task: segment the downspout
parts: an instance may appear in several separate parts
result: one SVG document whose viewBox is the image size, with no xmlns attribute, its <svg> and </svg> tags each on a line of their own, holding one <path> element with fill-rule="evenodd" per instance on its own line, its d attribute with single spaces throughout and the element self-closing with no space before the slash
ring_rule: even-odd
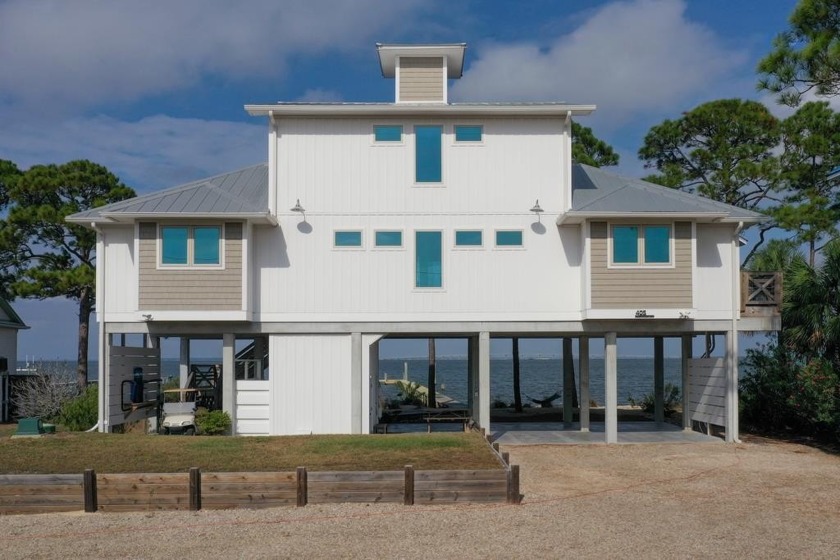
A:
<svg viewBox="0 0 840 560">
<path fill-rule="evenodd" d="M 269 128 L 268 179 L 268 190 L 267 197 L 269 214 L 276 218 L 278 214 L 278 205 L 277 201 L 278 195 L 277 188 L 278 180 L 277 175 L 278 171 L 277 156 L 277 123 L 274 112 L 270 110 L 268 113 L 269 119 Z"/>
<path fill-rule="evenodd" d="M 98 341 L 98 385 L 97 389 L 98 397 L 98 415 L 97 424 L 87 431 L 90 432 L 94 431 L 105 432 L 105 392 L 108 386 L 105 377 L 105 366 L 106 362 L 105 353 L 105 325 L 104 316 L 105 284 L 103 275 L 102 285 L 97 287 L 97 295 L 98 305 L 96 306 L 97 320 L 99 324 Z M 97 251 L 97 261 L 96 266 L 98 270 L 104 270 L 105 263 L 104 234 L 102 230 L 97 226 L 95 222 L 91 222 L 90 227 L 97 233 L 97 246 L 101 241 L 102 251 Z"/>
<path fill-rule="evenodd" d="M 733 278 L 732 287 L 732 321 L 731 332 L 732 342 L 730 346 L 732 353 L 730 366 L 732 370 L 731 374 L 734 378 L 734 396 L 733 403 L 735 407 L 730 420 L 733 424 L 734 437 L 732 438 L 735 443 L 742 443 L 738 436 L 739 432 L 738 419 L 739 414 L 738 405 L 738 321 L 740 313 L 740 250 L 739 252 L 740 233 L 744 228 L 744 221 L 739 221 L 733 236 L 732 266 L 733 268 L 732 274 Z"/>
</svg>

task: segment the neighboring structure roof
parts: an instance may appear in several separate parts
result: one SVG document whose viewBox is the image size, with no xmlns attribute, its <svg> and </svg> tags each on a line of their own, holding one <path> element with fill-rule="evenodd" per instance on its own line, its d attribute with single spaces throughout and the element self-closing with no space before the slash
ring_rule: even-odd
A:
<svg viewBox="0 0 840 560">
<path fill-rule="evenodd" d="M 254 116 L 339 116 L 343 115 L 354 116 L 399 116 L 450 115 L 455 116 L 476 115 L 553 117 L 580 116 L 590 115 L 597 107 L 593 104 L 570 104 L 561 102 L 491 103 L 452 103 L 444 104 L 422 103 L 292 103 L 280 102 L 271 104 L 245 104 L 245 111 Z"/>
<path fill-rule="evenodd" d="M 67 221 L 79 223 L 129 221 L 136 218 L 177 216 L 182 217 L 210 217 L 217 215 L 255 220 L 274 222 L 268 210 L 268 166 L 264 163 L 236 171 L 196 181 L 68 216 Z"/>
<path fill-rule="evenodd" d="M 20 329 L 28 329 L 28 327 L 14 310 L 9 303 L 2 299 L 0 299 L 0 327 Z"/>
<path fill-rule="evenodd" d="M 637 179 L 624 177 L 610 173 L 602 169 L 582 164 L 574 164 L 572 170 L 572 210 L 558 218 L 558 223 L 568 223 L 594 217 L 612 217 L 624 215 L 679 216 L 706 218 L 710 220 L 754 222 L 766 221 L 767 217 L 759 213 L 709 199 L 702 196 L 683 192 Z"/>
</svg>

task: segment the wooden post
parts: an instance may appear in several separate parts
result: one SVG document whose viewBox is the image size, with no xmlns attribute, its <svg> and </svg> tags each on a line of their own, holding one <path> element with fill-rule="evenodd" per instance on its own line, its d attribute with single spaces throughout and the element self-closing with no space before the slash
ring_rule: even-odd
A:
<svg viewBox="0 0 840 560">
<path fill-rule="evenodd" d="M 508 452 L 502 452 L 501 455 L 502 460 L 505 464 L 506 465 L 510 465 L 509 454 Z"/>
<path fill-rule="evenodd" d="M 414 505 L 414 467 L 411 465 L 406 465 L 405 468 L 404 497 L 404 505 Z"/>
<path fill-rule="evenodd" d="M 308 491 L 307 486 L 307 472 L 305 467 L 299 467 L 296 469 L 297 477 L 297 506 L 302 507 L 307 505 L 307 495 Z"/>
<path fill-rule="evenodd" d="M 512 504 L 520 504 L 519 475 L 519 465 L 510 465 L 507 471 L 507 482 L 508 490 L 507 503 Z"/>
<path fill-rule="evenodd" d="M 189 507 L 190 511 L 197 511 L 201 509 L 201 473 L 200 468 L 192 467 L 189 471 Z"/>
<path fill-rule="evenodd" d="M 95 470 L 91 469 L 86 469 L 83 475 L 84 509 L 85 513 L 94 513 L 98 510 L 97 487 Z"/>
<path fill-rule="evenodd" d="M 493 449 L 498 453 L 500 450 L 500 446 L 498 442 L 493 442 L 492 445 Z"/>
</svg>

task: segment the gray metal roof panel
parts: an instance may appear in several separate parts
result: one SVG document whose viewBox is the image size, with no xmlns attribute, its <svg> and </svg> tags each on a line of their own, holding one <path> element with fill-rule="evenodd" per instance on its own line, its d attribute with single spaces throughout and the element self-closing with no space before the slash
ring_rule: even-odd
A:
<svg viewBox="0 0 840 560">
<path fill-rule="evenodd" d="M 619 176 L 597 168 L 581 164 L 574 164 L 572 172 L 573 195 L 572 200 L 572 212 L 593 213 L 631 213 L 638 212 L 673 214 L 724 214 L 731 218 L 752 220 L 765 219 L 765 216 L 759 213 L 709 199 L 699 195 L 687 193 L 640 180 Z"/>
<path fill-rule="evenodd" d="M 6 328 L 27 329 L 29 328 L 6 300 L 0 299 L 0 325 Z"/>
</svg>

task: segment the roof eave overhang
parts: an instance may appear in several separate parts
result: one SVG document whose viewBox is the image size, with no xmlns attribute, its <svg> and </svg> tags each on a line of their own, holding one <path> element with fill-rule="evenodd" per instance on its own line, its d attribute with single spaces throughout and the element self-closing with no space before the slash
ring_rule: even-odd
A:
<svg viewBox="0 0 840 560">
<path fill-rule="evenodd" d="M 253 104 L 245 105 L 245 110 L 252 116 L 271 116 L 275 118 L 285 116 L 302 117 L 336 117 L 426 115 L 462 115 L 560 117 L 589 115 L 597 109 L 595 105 L 550 104 L 538 105 L 423 104 L 402 103 L 398 104 L 367 104 L 349 105 L 335 104 L 323 105 L 301 104 L 271 104 L 267 105 Z"/>
<path fill-rule="evenodd" d="M 728 213 L 718 212 L 701 213 L 693 212 L 630 212 L 626 211 L 616 212 L 597 212 L 571 211 L 559 215 L 556 221 L 557 225 L 579 224 L 591 219 L 602 219 L 606 220 L 625 219 L 635 220 L 642 219 L 675 219 L 690 220 L 700 222 L 758 222 L 765 221 L 766 217 L 754 218 L 731 218 Z"/>
<path fill-rule="evenodd" d="M 463 73 L 463 65 L 466 43 L 435 44 L 422 45 L 388 44 L 377 43 L 376 45 L 383 77 L 390 78 L 396 77 L 396 57 L 401 56 L 410 56 L 414 57 L 435 56 L 447 58 L 447 77 L 451 79 L 461 77 Z"/>
<path fill-rule="evenodd" d="M 23 323 L 19 323 L 4 321 L 0 321 L 0 328 L 10 328 L 20 330 L 26 330 L 31 328 Z"/>
<path fill-rule="evenodd" d="M 83 225 L 122 224 L 132 223 L 138 220 L 148 219 L 153 220 L 193 220 L 200 219 L 223 220 L 242 220 L 250 223 L 277 226 L 278 222 L 275 216 L 267 212 L 216 213 L 152 213 L 106 212 L 97 217 L 80 218 L 68 217 L 66 221 Z"/>
</svg>

